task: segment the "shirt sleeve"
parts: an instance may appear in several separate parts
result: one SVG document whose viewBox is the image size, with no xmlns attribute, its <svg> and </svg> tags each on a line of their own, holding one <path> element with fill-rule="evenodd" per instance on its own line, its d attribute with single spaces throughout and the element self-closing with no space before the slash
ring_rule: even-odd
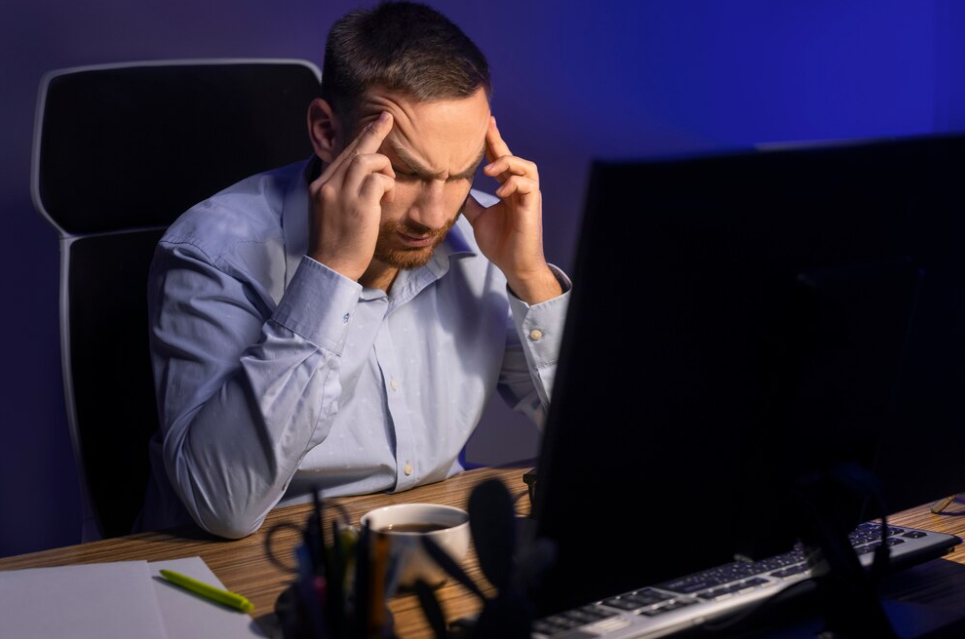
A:
<svg viewBox="0 0 965 639">
<path fill-rule="evenodd" d="M 149 282 L 150 340 L 162 435 L 164 465 L 171 485 L 196 523 L 213 534 L 233 539 L 256 532 L 271 508 L 281 499 L 303 456 L 326 438 L 338 409 L 340 356 L 361 286 L 304 256 L 278 305 L 273 308 L 253 283 L 220 269 L 203 251 L 189 244 L 161 242 L 156 253 Z"/>
<path fill-rule="evenodd" d="M 572 284 L 566 274 L 554 265 L 549 265 L 564 291 L 561 295 L 535 305 L 530 305 L 520 299 L 507 287 L 510 310 L 509 328 L 507 336 L 507 345 L 498 390 L 503 398 L 511 408 L 526 415 L 539 426 L 543 425 L 550 401 Z"/>
</svg>

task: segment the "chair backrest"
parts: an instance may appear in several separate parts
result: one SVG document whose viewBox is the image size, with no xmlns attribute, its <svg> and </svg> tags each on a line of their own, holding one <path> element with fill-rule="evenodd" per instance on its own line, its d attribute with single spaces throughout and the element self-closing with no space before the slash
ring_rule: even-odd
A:
<svg viewBox="0 0 965 639">
<path fill-rule="evenodd" d="M 157 428 L 157 412 L 148 348 L 146 278 L 156 243 L 168 225 L 192 205 L 247 176 L 308 157 L 311 151 L 304 122 L 308 104 L 320 91 L 320 71 L 309 62 L 287 60 L 198 60 L 131 63 L 53 71 L 42 79 L 36 116 L 31 188 L 35 207 L 59 232 L 61 248 L 60 316 L 63 376 L 69 427 L 84 500 L 84 540 L 128 534 L 142 504 L 149 469 L 148 442 Z"/>
</svg>

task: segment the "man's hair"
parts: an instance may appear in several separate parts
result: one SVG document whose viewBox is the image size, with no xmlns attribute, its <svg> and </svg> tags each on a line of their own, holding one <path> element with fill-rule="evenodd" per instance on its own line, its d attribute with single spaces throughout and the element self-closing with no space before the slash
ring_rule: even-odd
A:
<svg viewBox="0 0 965 639">
<path fill-rule="evenodd" d="M 356 110 L 365 92 L 374 86 L 398 92 L 417 101 L 466 98 L 472 95 L 481 87 L 491 96 L 491 87 L 488 64 L 478 47 L 450 20 L 434 9 L 422 4 L 407 2 L 383 2 L 374 8 L 354 11 L 345 15 L 334 24 L 327 38 L 322 80 L 321 95 L 343 119 L 349 122 L 355 122 Z"/>
</svg>

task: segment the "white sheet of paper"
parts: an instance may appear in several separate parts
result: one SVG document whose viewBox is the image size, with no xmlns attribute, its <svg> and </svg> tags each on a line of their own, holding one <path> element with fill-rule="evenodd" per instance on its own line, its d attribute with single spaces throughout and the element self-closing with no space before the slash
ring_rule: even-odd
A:
<svg viewBox="0 0 965 639">
<path fill-rule="evenodd" d="M 4 571 L 0 572 L 0 635 L 22 639 L 131 639 L 167 639 L 153 582 L 147 562 L 135 561 Z"/>
<path fill-rule="evenodd" d="M 169 569 L 220 588 L 225 587 L 200 557 L 150 562 L 149 568 L 152 575 L 157 599 L 167 634 L 172 639 L 209 639 L 218 637 L 246 638 L 251 637 L 262 638 L 266 637 L 252 617 L 243 612 L 234 610 L 200 597 L 164 580 L 160 575 L 160 569 Z"/>
</svg>

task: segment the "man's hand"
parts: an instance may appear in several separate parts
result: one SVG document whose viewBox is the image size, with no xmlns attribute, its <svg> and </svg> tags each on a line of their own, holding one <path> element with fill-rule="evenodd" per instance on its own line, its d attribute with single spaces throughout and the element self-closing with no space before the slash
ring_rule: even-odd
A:
<svg viewBox="0 0 965 639">
<path fill-rule="evenodd" d="M 541 219 L 542 213 L 537 166 L 532 162 L 513 156 L 500 134 L 496 125 L 495 118 L 491 118 L 486 137 L 486 154 L 490 164 L 483 168 L 485 174 L 496 178 L 502 184 L 496 193 L 502 201 L 486 209 L 470 196 L 464 205 L 464 213 L 473 227 L 478 244 L 484 255 L 503 272 L 514 294 L 526 303 L 535 304 L 556 297 L 562 293 L 559 283 L 547 265 L 543 252 Z"/>
<path fill-rule="evenodd" d="M 354 281 L 358 280 L 365 272 L 373 258 L 381 220 L 381 201 L 384 195 L 391 202 L 391 192 L 395 185 L 395 174 L 387 157 L 377 152 L 393 125 L 392 115 L 384 111 L 379 119 L 369 124 L 309 186 L 311 212 L 309 224 L 309 256 Z"/>
</svg>

